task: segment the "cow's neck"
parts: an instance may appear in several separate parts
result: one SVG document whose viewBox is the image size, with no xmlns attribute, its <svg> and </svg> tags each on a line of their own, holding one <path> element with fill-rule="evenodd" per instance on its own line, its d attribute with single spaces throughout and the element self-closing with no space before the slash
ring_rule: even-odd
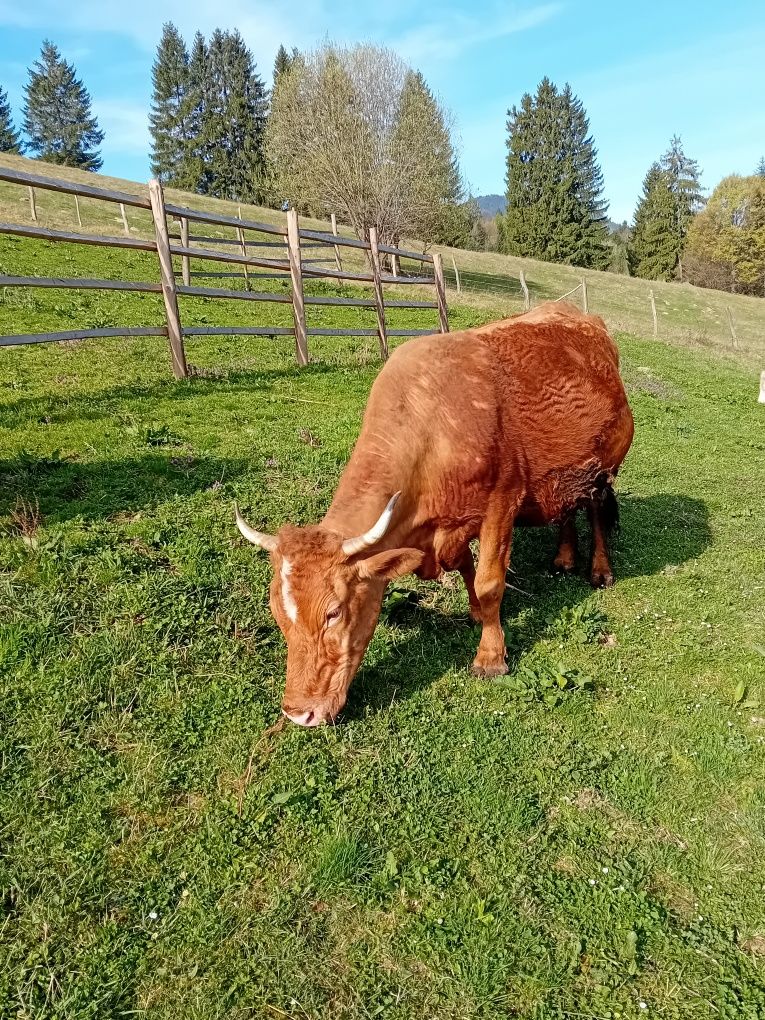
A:
<svg viewBox="0 0 765 1020">
<path fill-rule="evenodd" d="M 404 490 L 396 512 L 390 537 L 403 535 L 407 530 L 405 508 L 409 487 L 405 480 L 394 476 L 389 460 L 385 461 L 373 451 L 363 455 L 355 452 L 343 473 L 329 509 L 321 524 L 347 538 L 360 534 L 369 529 L 377 520 L 394 492 Z"/>
</svg>

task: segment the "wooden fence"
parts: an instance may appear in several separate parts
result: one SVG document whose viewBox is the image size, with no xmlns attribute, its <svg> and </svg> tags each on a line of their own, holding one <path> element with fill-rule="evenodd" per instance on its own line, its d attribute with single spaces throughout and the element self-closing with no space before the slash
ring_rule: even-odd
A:
<svg viewBox="0 0 765 1020">
<path fill-rule="evenodd" d="M 29 188 L 30 210 L 37 223 L 34 188 L 74 195 L 79 217 L 79 196 L 119 204 L 126 237 L 85 234 L 14 223 L 0 223 L 0 233 L 43 240 L 157 253 L 160 282 L 0 275 L 0 286 L 124 291 L 163 294 L 165 326 L 92 329 L 0 336 L 0 346 L 107 337 L 162 336 L 168 340 L 174 377 L 183 378 L 190 374 L 183 342 L 186 337 L 220 335 L 294 336 L 297 364 L 306 365 L 309 359 L 309 336 L 377 336 L 382 360 L 388 359 L 388 337 L 408 337 L 450 330 L 441 255 L 420 253 L 380 244 L 375 229 L 370 227 L 368 242 L 340 235 L 333 215 L 331 233 L 300 228 L 296 211 L 288 211 L 284 227 L 234 216 L 167 203 L 160 182 L 150 181 L 148 197 L 0 168 L 0 180 Z M 292 307 L 293 327 L 257 326 L 183 327 L 179 298 L 189 296 L 244 301 L 289 303 Z M 372 309 L 376 312 L 377 328 L 311 328 L 306 321 L 306 306 L 340 306 Z M 440 324 L 432 329 L 389 329 L 386 318 L 386 309 L 435 309 Z M 372 286 L 370 297 L 319 296 L 305 292 L 304 281 L 319 279 Z M 391 300 L 385 298 L 384 285 L 430 284 L 435 287 L 435 301 Z M 131 236 L 125 207 L 149 211 L 154 227 L 154 240 Z M 191 275 L 211 277 L 240 276 L 245 280 L 246 290 L 191 285 Z M 341 248 L 364 252 L 368 271 L 352 271 L 342 266 Z M 191 259 L 235 265 L 239 272 L 191 272 Z M 258 279 L 288 279 L 289 291 L 259 292 L 249 288 Z M 191 223 L 233 229 L 236 237 L 225 238 L 190 232 Z M 432 273 L 402 274 L 398 269 L 401 258 L 432 267 Z M 259 256 L 252 249 L 283 249 L 284 257 Z M 330 251 L 326 258 L 305 258 L 304 249 Z M 389 256 L 391 272 L 384 272 L 381 256 Z M 173 259 L 181 263 L 178 274 Z"/>
</svg>

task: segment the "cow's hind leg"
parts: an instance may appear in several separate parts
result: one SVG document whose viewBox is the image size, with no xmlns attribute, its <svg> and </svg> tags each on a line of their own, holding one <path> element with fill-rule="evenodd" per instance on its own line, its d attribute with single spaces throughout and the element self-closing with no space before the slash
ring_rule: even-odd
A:
<svg viewBox="0 0 765 1020">
<path fill-rule="evenodd" d="M 556 571 L 566 573 L 572 573 L 576 570 L 577 547 L 576 512 L 575 510 L 564 517 L 559 528 L 558 548 L 557 553 L 553 561 L 553 566 Z"/>
<path fill-rule="evenodd" d="M 485 520 L 479 536 L 480 549 L 475 582 L 475 588 L 483 625 L 479 647 L 472 667 L 474 674 L 485 677 L 507 674 L 505 638 L 500 619 L 500 609 L 505 589 L 505 581 L 510 555 L 515 507 L 511 513 L 506 513 L 493 519 Z"/>
<path fill-rule="evenodd" d="M 617 527 L 619 518 L 618 506 L 612 486 L 608 485 L 589 505 L 588 511 L 592 535 L 592 546 L 590 580 L 593 587 L 609 587 L 613 585 L 614 579 L 608 548 L 608 535 Z"/>
</svg>

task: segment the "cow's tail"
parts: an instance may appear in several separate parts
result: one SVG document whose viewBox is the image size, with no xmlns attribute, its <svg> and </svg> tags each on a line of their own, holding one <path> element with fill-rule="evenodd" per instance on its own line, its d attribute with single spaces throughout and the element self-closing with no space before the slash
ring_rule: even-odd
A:
<svg viewBox="0 0 765 1020">
<path fill-rule="evenodd" d="M 620 525 L 620 517 L 618 501 L 613 488 L 613 485 L 609 483 L 604 490 L 602 502 L 602 520 L 603 526 L 609 534 L 618 533 Z"/>
<path fill-rule="evenodd" d="M 619 533 L 620 517 L 618 502 L 613 487 L 615 473 L 605 472 L 598 477 L 592 496 L 593 501 L 598 508 L 601 525 L 607 534 Z"/>
</svg>

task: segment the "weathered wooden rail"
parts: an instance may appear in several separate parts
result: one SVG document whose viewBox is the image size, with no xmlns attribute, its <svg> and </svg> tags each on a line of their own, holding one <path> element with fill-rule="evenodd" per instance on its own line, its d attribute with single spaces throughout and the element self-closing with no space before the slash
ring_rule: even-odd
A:
<svg viewBox="0 0 765 1020">
<path fill-rule="evenodd" d="M 28 188 L 34 225 L 0 222 L 0 233 L 38 240 L 143 251 L 157 254 L 160 282 L 0 274 L 0 287 L 99 290 L 162 294 L 166 324 L 159 326 L 80 329 L 42 333 L 0 336 L 0 347 L 90 338 L 164 336 L 168 341 L 174 375 L 179 379 L 190 375 L 183 341 L 188 336 L 294 336 L 297 363 L 304 366 L 309 361 L 308 337 L 377 337 L 381 358 L 388 359 L 388 338 L 449 331 L 448 314 L 441 257 L 379 244 L 374 227 L 370 228 L 368 241 L 340 235 L 334 215 L 331 232 L 301 229 L 296 211 L 288 211 L 283 226 L 167 203 L 160 182 L 150 181 L 148 197 L 0 167 L 0 180 Z M 74 195 L 80 225 L 79 197 L 117 204 L 126 236 L 115 236 L 51 229 L 38 225 L 39 212 L 34 197 L 36 189 Z M 240 301 L 290 304 L 293 312 L 293 326 L 183 326 L 179 298 L 198 297 Z M 377 328 L 329 328 L 308 326 L 305 307 L 338 306 L 375 310 Z M 385 312 L 390 309 L 436 309 L 439 326 L 432 329 L 389 329 Z M 320 296 L 305 292 L 304 281 L 322 280 L 372 286 L 370 297 Z M 429 285 L 435 287 L 435 301 L 385 299 L 384 285 Z M 139 208 L 150 214 L 154 229 L 154 240 L 131 235 L 125 207 Z M 244 278 L 246 289 L 191 285 L 191 276 L 208 278 Z M 342 248 L 364 251 L 369 271 L 356 271 L 342 266 Z M 252 281 L 281 278 L 290 282 L 289 292 L 253 291 Z M 221 237 L 189 232 L 189 223 L 234 229 L 236 237 Z M 398 268 L 401 258 L 433 266 L 433 274 L 402 275 Z M 236 266 L 241 272 L 193 271 L 191 259 Z M 250 249 L 282 249 L 284 257 L 253 254 Z M 326 257 L 304 257 L 305 249 L 327 251 Z M 382 271 L 381 253 L 390 257 L 391 273 Z M 180 227 L 170 232 L 173 219 Z M 264 240 L 252 234 L 279 239 Z"/>
</svg>

